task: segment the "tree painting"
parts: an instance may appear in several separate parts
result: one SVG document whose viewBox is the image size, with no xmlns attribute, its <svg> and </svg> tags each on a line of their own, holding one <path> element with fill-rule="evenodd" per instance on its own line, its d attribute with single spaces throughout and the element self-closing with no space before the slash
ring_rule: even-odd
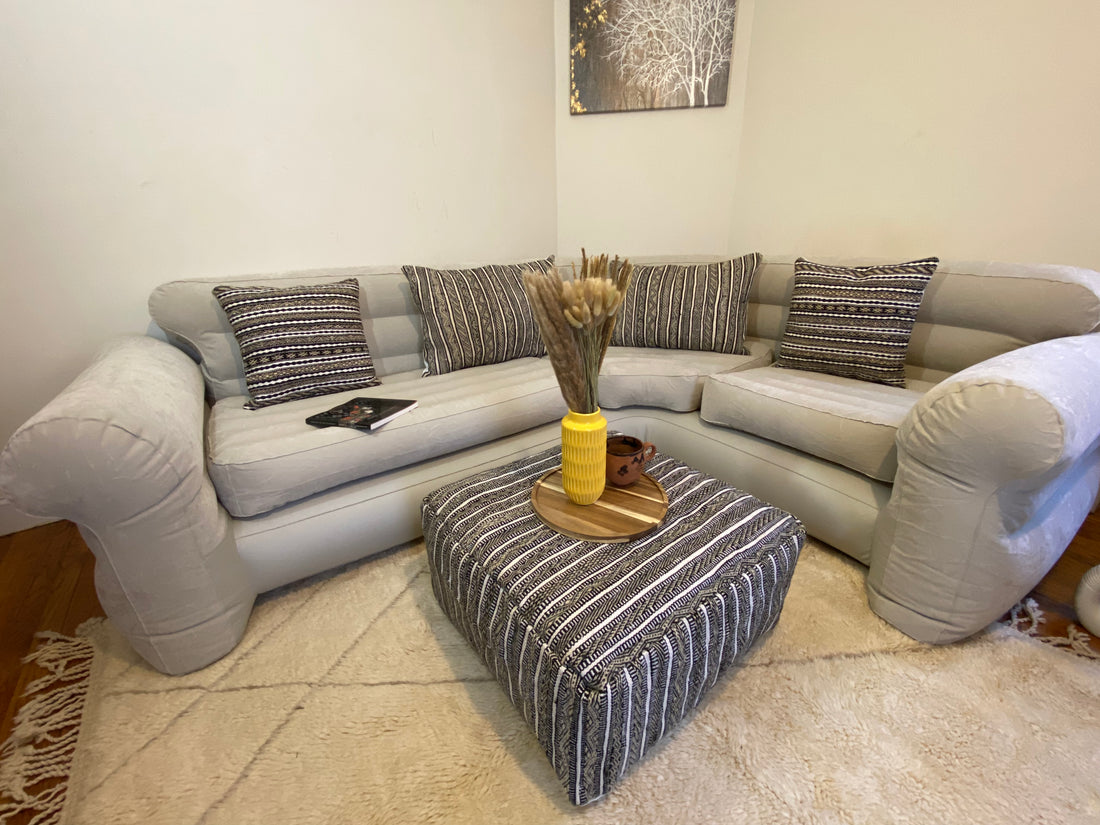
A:
<svg viewBox="0 0 1100 825">
<path fill-rule="evenodd" d="M 576 114 L 667 108 L 718 106 L 725 105 L 734 28 L 736 0 L 570 0 L 570 112 Z"/>
</svg>

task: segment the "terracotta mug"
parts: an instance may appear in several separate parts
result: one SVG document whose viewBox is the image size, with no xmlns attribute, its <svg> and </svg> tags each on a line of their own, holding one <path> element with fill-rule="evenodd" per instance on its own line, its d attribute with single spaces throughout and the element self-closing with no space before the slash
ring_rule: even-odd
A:
<svg viewBox="0 0 1100 825">
<path fill-rule="evenodd" d="M 610 436 L 607 441 L 606 472 L 607 481 L 615 486 L 624 487 L 631 485 L 639 479 L 644 469 L 646 461 L 652 458 L 656 451 L 655 445 L 627 435 Z"/>
</svg>

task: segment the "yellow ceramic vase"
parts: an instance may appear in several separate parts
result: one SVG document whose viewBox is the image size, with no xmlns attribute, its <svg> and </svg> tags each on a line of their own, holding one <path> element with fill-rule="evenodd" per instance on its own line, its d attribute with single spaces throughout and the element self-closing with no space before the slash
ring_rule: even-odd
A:
<svg viewBox="0 0 1100 825">
<path fill-rule="evenodd" d="M 600 497 L 604 489 L 606 478 L 606 442 L 607 422 L 597 407 L 597 412 L 586 414 L 569 411 L 562 421 L 562 485 L 569 499 L 574 503 L 582 505 L 592 504 Z"/>
</svg>

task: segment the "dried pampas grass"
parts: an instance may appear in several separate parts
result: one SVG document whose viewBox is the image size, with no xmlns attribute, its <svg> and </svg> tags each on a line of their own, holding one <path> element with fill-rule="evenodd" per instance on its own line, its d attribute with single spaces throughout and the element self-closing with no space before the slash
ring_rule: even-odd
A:
<svg viewBox="0 0 1100 825">
<path fill-rule="evenodd" d="M 590 259 L 583 248 L 580 273 L 573 264 L 572 279 L 563 280 L 558 270 L 548 273 L 528 271 L 523 276 L 526 291 L 564 398 L 570 410 L 579 413 L 594 413 L 599 409 L 598 376 L 613 331 L 617 313 L 626 293 L 633 267 L 628 260 L 615 257 L 610 263 L 606 253 Z"/>
</svg>

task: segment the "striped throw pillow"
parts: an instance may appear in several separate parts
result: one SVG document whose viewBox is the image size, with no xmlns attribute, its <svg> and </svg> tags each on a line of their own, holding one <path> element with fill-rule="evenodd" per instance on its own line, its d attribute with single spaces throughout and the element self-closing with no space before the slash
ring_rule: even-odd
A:
<svg viewBox="0 0 1100 825">
<path fill-rule="evenodd" d="M 212 291 L 226 314 L 240 348 L 250 400 L 244 406 L 252 410 L 291 400 L 379 385 L 365 337 L 360 309 L 358 280 L 351 278 L 336 283 L 278 288 L 250 286 L 217 286 Z"/>
<path fill-rule="evenodd" d="M 706 351 L 745 355 L 744 341 L 747 323 L 747 299 L 753 276 L 761 260 L 759 252 L 734 259 L 707 264 L 636 265 L 611 338 L 611 345 Z"/>
<path fill-rule="evenodd" d="M 905 360 L 914 323 L 926 287 L 940 261 L 934 257 L 892 265 L 848 267 L 817 264 L 800 258 L 795 262 L 795 279 L 785 328 L 775 366 L 818 372 L 899 387 L 905 387 Z"/>
<path fill-rule="evenodd" d="M 520 264 L 490 265 L 475 268 L 439 270 L 421 266 L 405 265 L 402 269 L 422 317 L 423 354 L 426 375 L 437 375 L 469 367 L 502 362 L 526 356 L 541 357 L 546 351 L 523 286 L 522 273 L 526 270 L 552 271 L 552 257 Z"/>
</svg>

